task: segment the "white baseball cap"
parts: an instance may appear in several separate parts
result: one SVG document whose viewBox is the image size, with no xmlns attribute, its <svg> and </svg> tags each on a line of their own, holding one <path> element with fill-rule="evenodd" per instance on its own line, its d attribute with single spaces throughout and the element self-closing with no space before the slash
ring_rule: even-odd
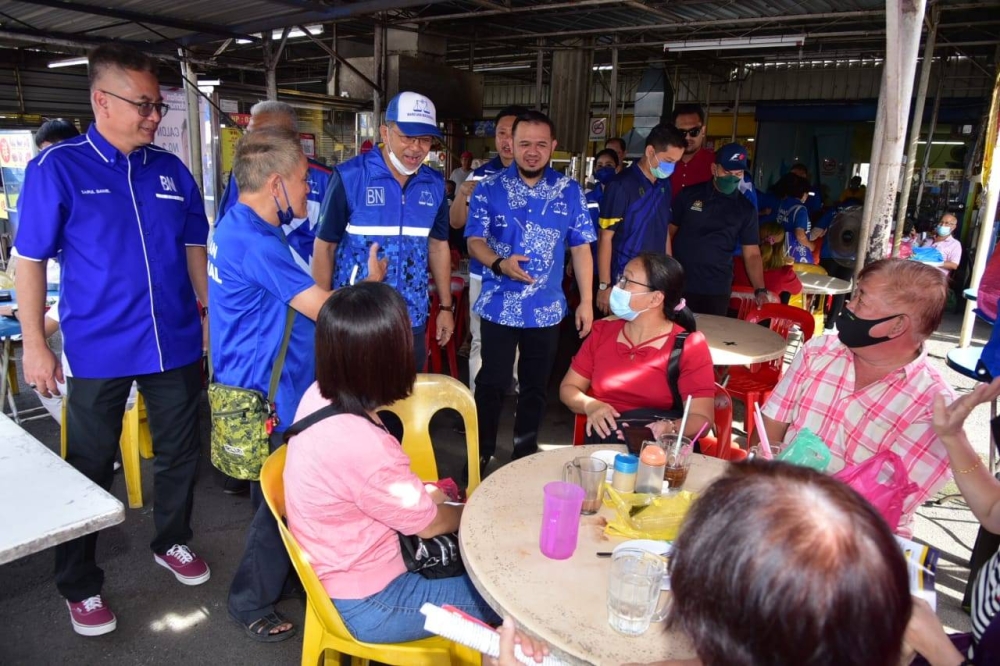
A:
<svg viewBox="0 0 1000 666">
<path fill-rule="evenodd" d="M 386 110 L 386 122 L 395 122 L 399 129 L 405 136 L 412 137 L 425 136 L 442 137 L 436 121 L 436 108 L 432 101 L 424 95 L 409 91 L 405 91 L 398 94 L 390 101 Z"/>
</svg>

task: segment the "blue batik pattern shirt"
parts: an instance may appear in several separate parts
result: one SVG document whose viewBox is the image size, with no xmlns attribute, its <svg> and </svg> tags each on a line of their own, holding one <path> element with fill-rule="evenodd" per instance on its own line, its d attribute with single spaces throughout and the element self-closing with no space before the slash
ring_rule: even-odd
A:
<svg viewBox="0 0 1000 666">
<path fill-rule="evenodd" d="M 474 170 L 470 178 L 477 180 L 481 179 L 499 172 L 505 169 L 501 157 L 497 156 L 487 162 Z M 477 259 L 470 258 L 470 276 L 476 279 L 480 279 L 483 273 L 484 267 Z"/>
<path fill-rule="evenodd" d="M 584 195 L 578 183 L 548 167 L 536 186 L 526 185 L 513 162 L 508 168 L 481 181 L 472 196 L 466 231 L 466 238 L 483 238 L 498 256 L 525 255 L 529 260 L 520 265 L 535 281 L 531 284 L 524 284 L 484 268 L 482 290 L 473 310 L 486 321 L 516 328 L 537 328 L 557 325 L 566 314 L 567 306 L 562 289 L 566 249 L 593 242 L 597 239 Z"/>
</svg>

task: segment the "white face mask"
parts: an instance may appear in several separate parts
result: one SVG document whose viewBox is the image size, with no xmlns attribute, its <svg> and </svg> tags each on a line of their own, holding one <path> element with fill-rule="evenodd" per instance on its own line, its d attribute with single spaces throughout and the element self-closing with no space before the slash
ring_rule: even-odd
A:
<svg viewBox="0 0 1000 666">
<path fill-rule="evenodd" d="M 390 161 L 395 169 L 402 174 L 406 176 L 411 176 L 419 170 L 420 165 L 414 168 L 409 168 L 396 156 L 392 150 L 387 135 L 387 139 L 385 144 L 390 157 Z"/>
</svg>

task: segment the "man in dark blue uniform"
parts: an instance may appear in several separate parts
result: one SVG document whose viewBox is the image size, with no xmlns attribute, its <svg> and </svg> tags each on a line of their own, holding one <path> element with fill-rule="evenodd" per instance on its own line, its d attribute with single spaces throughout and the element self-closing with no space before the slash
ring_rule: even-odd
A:
<svg viewBox="0 0 1000 666">
<path fill-rule="evenodd" d="M 133 380 L 137 382 L 146 402 L 155 455 L 154 520 L 156 534 L 151 544 L 155 563 L 166 568 L 184 585 L 201 585 L 211 577 L 207 564 L 188 548 L 194 484 L 200 447 L 198 408 L 201 391 L 202 323 L 196 298 L 207 304 L 206 244 L 208 225 L 198 186 L 180 159 L 152 144 L 161 118 L 166 112 L 152 60 L 128 46 L 109 44 L 96 48 L 89 56 L 90 99 L 96 120 L 85 135 L 53 146 L 29 164 L 20 202 L 21 223 L 15 247 L 22 260 L 18 267 L 17 285 L 24 338 L 24 377 L 45 397 L 58 392 L 56 382 L 63 379 L 59 361 L 45 343 L 43 324 L 46 260 L 61 254 L 60 313 L 66 359 L 72 368 L 66 403 L 67 462 L 104 489 L 110 488 L 126 403 Z M 104 575 L 95 562 L 96 533 L 56 546 L 56 583 L 69 608 L 74 631 L 88 637 L 115 630 L 116 618 L 101 597 Z"/>
</svg>

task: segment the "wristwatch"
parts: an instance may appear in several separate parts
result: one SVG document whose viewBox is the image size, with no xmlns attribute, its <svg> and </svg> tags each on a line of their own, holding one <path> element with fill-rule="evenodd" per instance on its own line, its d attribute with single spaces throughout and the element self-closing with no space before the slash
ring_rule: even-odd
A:
<svg viewBox="0 0 1000 666">
<path fill-rule="evenodd" d="M 449 311 L 453 314 L 455 314 L 456 310 L 456 305 L 454 301 L 448 306 L 441 305 L 439 309 Z"/>
<path fill-rule="evenodd" d="M 761 287 L 763 288 L 758 288 L 754 290 L 754 296 L 763 295 L 761 294 L 766 294 L 768 290 L 767 291 L 766 287 Z"/>
<path fill-rule="evenodd" d="M 600 291 L 604 291 L 608 289 L 610 285 L 606 282 L 599 282 L 598 286 L 598 290 Z"/>
<path fill-rule="evenodd" d="M 498 276 L 502 275 L 501 264 L 504 258 L 498 256 L 496 260 L 491 264 L 491 270 Z"/>
</svg>

